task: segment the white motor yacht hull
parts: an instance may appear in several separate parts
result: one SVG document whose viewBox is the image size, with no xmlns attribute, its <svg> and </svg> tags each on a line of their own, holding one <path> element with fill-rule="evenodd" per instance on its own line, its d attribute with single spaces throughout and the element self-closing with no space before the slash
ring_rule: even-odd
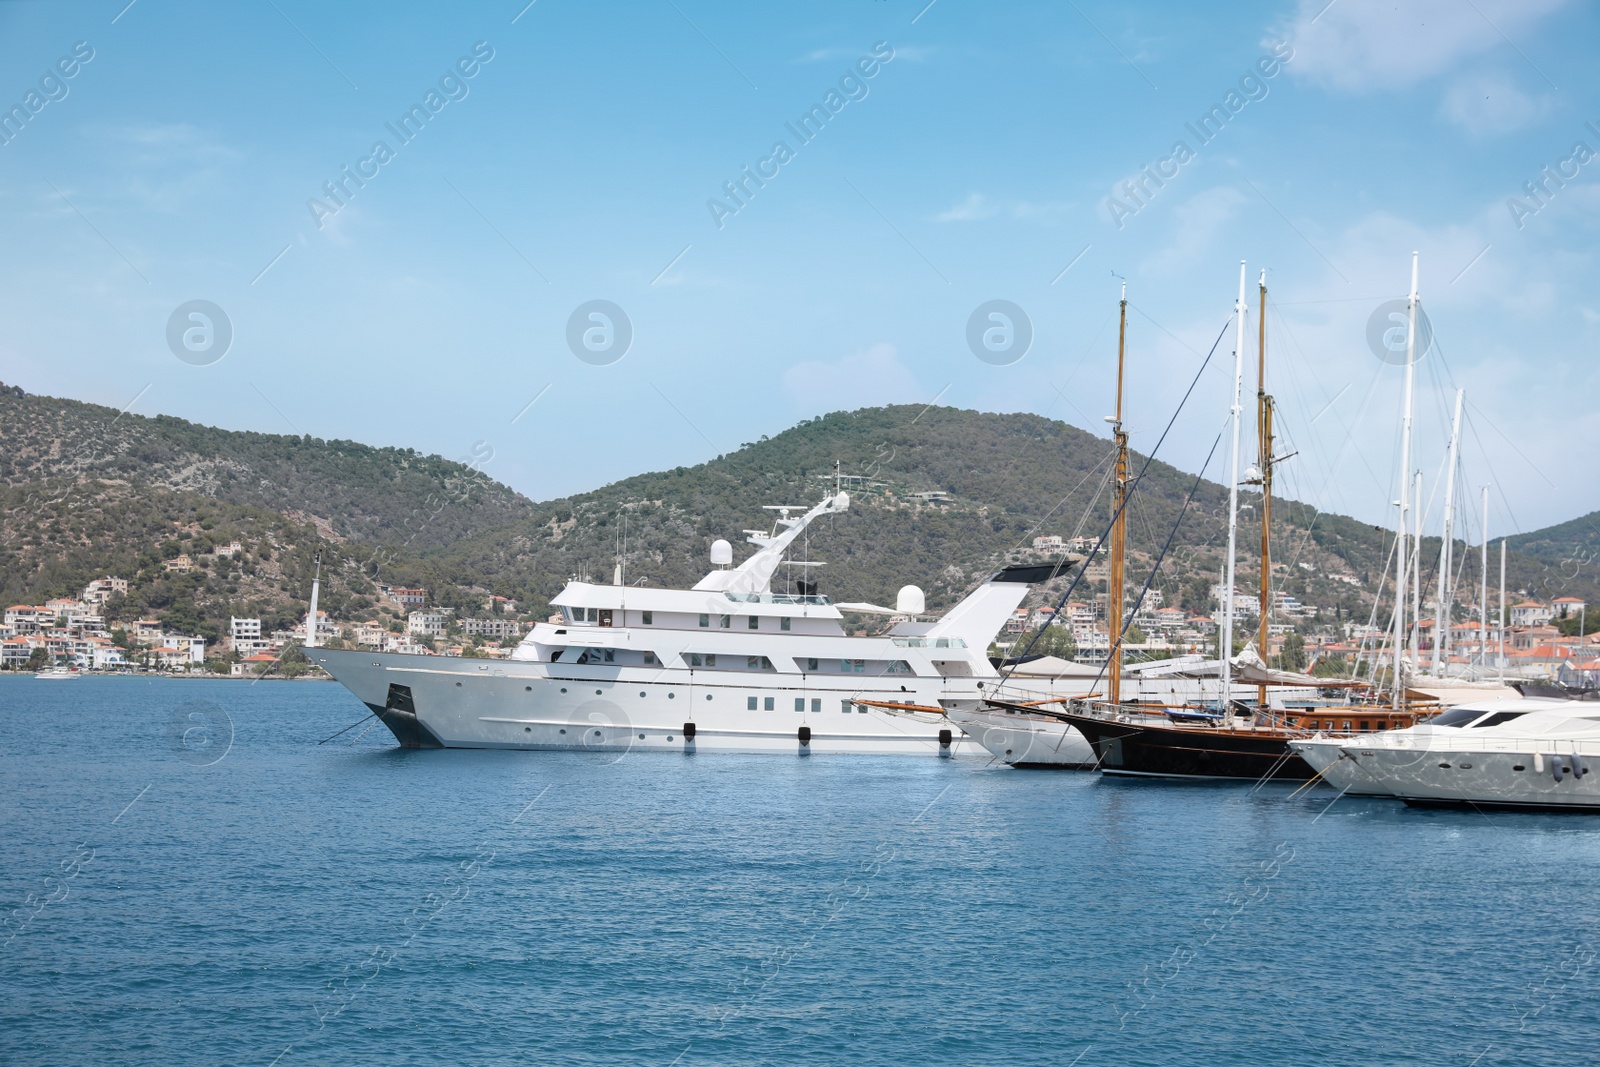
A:
<svg viewBox="0 0 1600 1067">
<path fill-rule="evenodd" d="M 1332 739 L 1320 738 L 1289 741 L 1290 747 L 1326 782 L 1342 794 L 1356 796 L 1393 796 L 1391 792 L 1376 780 L 1361 763 L 1346 754 L 1345 749 L 1359 744 L 1360 739 L 1347 737 Z"/>
<path fill-rule="evenodd" d="M 1580 810 L 1600 812 L 1600 776 L 1593 772 L 1600 767 L 1600 743 L 1561 746 L 1565 751 L 1538 751 L 1535 745 L 1509 743 L 1491 749 L 1444 746 L 1421 749 L 1364 747 L 1358 743 L 1347 744 L 1345 752 L 1384 792 L 1415 806 L 1466 806 L 1491 809 Z"/>
<path fill-rule="evenodd" d="M 404 748 L 491 748 L 622 753 L 654 751 L 949 756 L 961 750 L 966 737 L 942 715 L 867 707 L 858 700 L 932 708 L 973 701 L 973 693 L 936 678 L 811 679 L 798 675 L 743 676 L 727 672 L 469 659 L 312 648 L 305 655 L 335 677 L 387 725 Z"/>
</svg>

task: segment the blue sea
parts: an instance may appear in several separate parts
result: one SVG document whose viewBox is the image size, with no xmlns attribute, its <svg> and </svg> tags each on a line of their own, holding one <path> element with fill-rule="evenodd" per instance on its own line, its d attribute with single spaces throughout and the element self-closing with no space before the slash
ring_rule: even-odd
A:
<svg viewBox="0 0 1600 1067">
<path fill-rule="evenodd" d="M 1600 1054 L 1600 820 L 1585 817 L 1424 812 L 1318 789 L 1121 782 L 1083 773 L 1014 771 L 981 758 L 741 757 L 398 750 L 381 724 L 318 744 L 367 710 L 332 683 L 90 678 L 65 682 L 0 677 L 0 909 L 0 1064 L 678 1064 L 1353 1064 L 1593 1063 Z"/>
</svg>

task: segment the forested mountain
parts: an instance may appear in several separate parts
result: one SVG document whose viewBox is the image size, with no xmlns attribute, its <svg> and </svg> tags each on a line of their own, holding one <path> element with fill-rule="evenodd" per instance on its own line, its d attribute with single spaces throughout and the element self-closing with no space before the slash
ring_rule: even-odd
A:
<svg viewBox="0 0 1600 1067">
<path fill-rule="evenodd" d="M 377 616 L 376 581 L 425 586 L 436 601 L 470 614 L 489 591 L 516 598 L 532 616 L 574 575 L 610 582 L 617 560 L 625 560 L 629 583 L 690 585 L 707 571 L 709 543 L 720 536 L 740 545 L 744 528 L 770 528 L 769 503 L 810 507 L 832 488 L 836 463 L 852 496 L 851 511 L 813 526 L 797 557 L 823 561 L 821 588 L 838 599 L 889 602 L 904 583 L 923 586 L 932 609 L 947 605 L 1005 561 L 1030 557 L 1038 534 L 1098 537 L 1109 520 L 1110 442 L 1066 424 L 1031 415 L 895 406 L 829 414 L 697 466 L 643 474 L 582 494 L 537 504 L 464 464 L 404 450 L 301 437 L 223 431 L 168 417 L 148 418 L 0 387 L 0 588 L 9 603 L 75 594 L 89 579 L 110 573 L 134 580 L 124 611 L 150 613 L 213 635 L 232 613 L 287 619 L 303 607 L 315 555 L 324 559 L 324 605 L 343 618 Z M 1168 603 L 1206 612 L 1221 568 L 1227 494 L 1221 485 L 1193 477 L 1204 456 L 1172 456 L 1150 463 L 1130 511 L 1130 580 L 1137 592 L 1169 536 L 1173 545 L 1153 583 Z M 1273 554 L 1276 585 L 1334 618 L 1365 619 L 1389 558 L 1386 532 L 1289 501 L 1274 503 Z M 1596 597 L 1592 558 L 1600 546 L 1594 516 L 1512 539 L 1511 588 L 1537 594 Z M 1240 588 L 1257 581 L 1258 508 L 1251 506 L 1240 525 Z M 163 562 L 182 551 L 198 561 L 192 574 L 168 574 Z M 211 553 L 234 539 L 245 549 L 232 560 Z M 1437 539 L 1424 543 L 1425 560 L 1437 555 Z"/>
</svg>

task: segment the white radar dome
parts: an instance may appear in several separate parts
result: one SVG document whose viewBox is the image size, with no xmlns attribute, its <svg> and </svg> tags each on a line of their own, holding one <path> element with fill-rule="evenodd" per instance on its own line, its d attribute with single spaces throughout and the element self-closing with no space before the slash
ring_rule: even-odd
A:
<svg viewBox="0 0 1600 1067">
<path fill-rule="evenodd" d="M 847 492 L 840 491 L 835 498 L 835 506 L 840 509 L 848 509 L 850 505 L 850 498 Z"/>
<path fill-rule="evenodd" d="M 726 539 L 716 539 L 710 547 L 710 560 L 713 565 L 720 566 L 731 565 L 733 560 L 733 552 L 731 544 Z"/>
<path fill-rule="evenodd" d="M 925 607 L 925 596 L 923 591 L 915 585 L 907 585 L 898 591 L 896 602 L 896 611 L 903 614 L 920 615 L 924 613 Z"/>
</svg>

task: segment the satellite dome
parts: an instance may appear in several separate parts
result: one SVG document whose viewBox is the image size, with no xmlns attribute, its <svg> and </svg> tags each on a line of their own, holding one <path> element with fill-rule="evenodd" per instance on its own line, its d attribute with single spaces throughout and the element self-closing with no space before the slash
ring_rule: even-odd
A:
<svg viewBox="0 0 1600 1067">
<path fill-rule="evenodd" d="M 850 504 L 850 498 L 848 492 L 840 491 L 835 498 L 835 506 L 841 510 L 845 510 L 849 508 Z"/>
<path fill-rule="evenodd" d="M 908 585 L 901 588 L 898 592 L 896 602 L 896 611 L 903 614 L 920 615 L 924 613 L 925 607 L 925 596 L 923 591 L 915 585 Z"/>
<path fill-rule="evenodd" d="M 712 564 L 716 566 L 727 566 L 732 564 L 733 558 L 733 552 L 731 544 L 726 539 L 717 539 L 712 544 L 710 550 L 710 559 Z"/>
</svg>

